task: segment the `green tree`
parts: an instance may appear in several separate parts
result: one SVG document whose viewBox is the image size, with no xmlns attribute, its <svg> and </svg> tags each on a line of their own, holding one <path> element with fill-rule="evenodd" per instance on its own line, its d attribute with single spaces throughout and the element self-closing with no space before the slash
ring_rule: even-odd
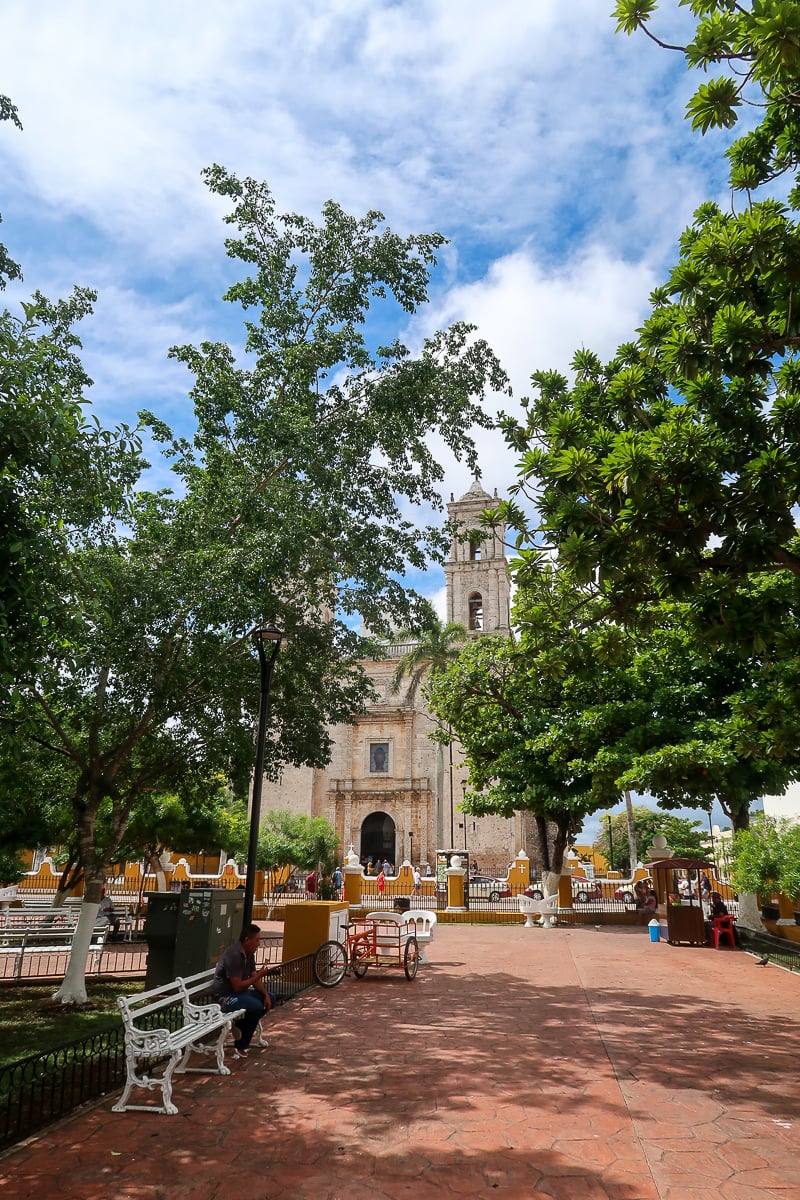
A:
<svg viewBox="0 0 800 1200">
<path fill-rule="evenodd" d="M 273 810 L 266 814 L 259 836 L 258 865 L 264 869 L 283 866 L 294 866 L 303 871 L 317 870 L 323 876 L 332 873 L 338 859 L 340 849 L 338 836 L 333 825 L 325 818 L 295 814 L 287 810 Z"/>
<path fill-rule="evenodd" d="M 542 516 L 539 529 L 530 529 L 516 500 L 505 515 L 515 516 L 529 557 L 535 560 L 545 544 L 576 577 L 595 587 L 621 618 L 631 621 L 639 604 L 665 595 L 691 600 L 699 638 L 712 642 L 728 640 L 750 652 L 766 650 L 773 632 L 796 629 L 800 552 L 795 517 L 800 491 L 798 364 L 799 316 L 794 294 L 800 269 L 800 233 L 795 215 L 800 196 L 794 176 L 798 163 L 797 5 L 779 0 L 732 4 L 725 0 L 700 0 L 690 6 L 697 19 L 694 39 L 682 49 L 689 67 L 715 70 L 690 103 L 689 114 L 698 130 L 735 125 L 742 102 L 759 107 L 762 121 L 728 148 L 732 186 L 742 197 L 741 211 L 724 212 L 714 203 L 703 204 L 680 241 L 680 257 L 664 286 L 652 293 L 652 309 L 635 341 L 622 346 L 607 365 L 586 349 L 574 355 L 572 383 L 556 372 L 537 371 L 526 421 L 502 420 L 509 442 L 522 454 L 519 493 L 535 492 Z M 620 29 L 650 31 L 655 0 L 619 0 L 616 11 Z M 761 602 L 748 585 L 765 573 L 790 575 L 782 604 Z M 789 203 L 773 197 L 753 198 L 752 190 L 789 172 Z"/>
<path fill-rule="evenodd" d="M 414 642 L 399 660 L 391 682 L 391 691 L 397 694 L 405 677 L 410 679 L 407 700 L 411 703 L 422 680 L 426 674 L 433 676 L 441 672 L 450 663 L 457 659 L 460 648 L 469 638 L 464 624 L 455 621 L 443 622 L 428 603 L 423 611 L 421 627 L 403 629 L 394 636 L 398 642 Z"/>
<path fill-rule="evenodd" d="M 792 0 L 680 0 L 697 19 L 693 38 L 681 46 L 668 44 L 653 30 L 652 19 L 659 6 L 658 0 L 616 0 L 614 13 L 619 31 L 631 34 L 641 30 L 661 47 L 683 54 L 689 68 L 702 70 L 708 77 L 688 101 L 687 114 L 694 130 L 731 129 L 737 125 L 742 112 L 757 112 L 761 120 L 726 151 L 731 164 L 730 181 L 734 190 L 750 192 L 797 168 L 800 161 L 800 134 L 797 122 L 800 111 L 797 80 L 800 69 L 800 13 Z"/>
<path fill-rule="evenodd" d="M 155 871 L 161 870 L 159 861 L 164 851 L 196 853 L 208 848 L 217 848 L 240 853 L 247 844 L 249 825 L 246 803 L 232 796 L 223 777 L 218 776 L 209 780 L 194 781 L 180 793 L 152 793 L 141 797 L 132 812 L 118 855 L 118 861 L 145 859 Z"/>
<path fill-rule="evenodd" d="M 664 835 L 673 854 L 678 857 L 704 858 L 707 854 L 702 822 L 695 819 L 679 817 L 643 806 L 633 805 L 633 812 L 635 829 L 642 860 L 646 862 L 646 852 L 657 834 Z M 611 851 L 613 843 L 613 868 L 630 875 L 632 868 L 628 852 L 626 813 L 612 814 L 601 813 L 599 817 L 600 831 L 594 842 L 594 847 L 611 863 Z M 611 819 L 611 840 L 609 840 L 608 821 L 609 815 Z"/>
<path fill-rule="evenodd" d="M 741 892 L 769 894 L 776 890 L 791 899 L 800 898 L 800 824 L 772 819 L 760 813 L 749 830 L 738 832 L 734 837 L 731 876 L 732 884 Z"/>
<path fill-rule="evenodd" d="M 34 666 L 38 655 L 48 654 L 63 602 L 58 585 L 61 561 L 68 556 L 76 536 L 101 537 L 108 521 L 125 519 L 128 490 L 141 469 L 138 436 L 126 426 L 108 432 L 83 415 L 83 393 L 90 383 L 75 352 L 81 345 L 72 327 L 90 312 L 94 294 L 77 288 L 69 300 L 52 303 L 37 293 L 18 318 L 8 311 L 0 311 L 0 678 L 5 686 Z"/>
<path fill-rule="evenodd" d="M 173 462 L 182 493 L 129 491 L 124 525 L 107 514 L 99 527 L 73 526 L 66 551 L 52 566 L 52 588 L 62 598 L 46 653 L 3 705 L 3 736 L 9 746 L 36 745 L 63 764 L 86 889 L 84 911 L 60 999 L 84 1001 L 83 951 L 105 874 L 117 856 L 136 808 L 153 795 L 187 791 L 220 772 L 241 795 L 250 775 L 258 673 L 250 636 L 253 625 L 272 620 L 287 634 L 275 673 L 265 769 L 273 778 L 285 763 L 322 766 L 330 754 L 329 729 L 362 709 L 371 687 L 359 664 L 366 645 L 347 625 L 356 610 L 377 634 L 411 618 L 416 603 L 398 581 L 408 560 L 418 567 L 445 550 L 439 531 L 419 529 L 401 515 L 400 506 L 434 500 L 441 470 L 425 443 L 430 431 L 475 463 L 468 428 L 486 422 L 481 403 L 486 389 L 504 384 L 493 354 L 462 325 L 429 338 L 417 359 L 398 343 L 369 352 L 362 327 L 369 308 L 385 297 L 410 313 L 423 302 L 439 235 L 399 238 L 383 227 L 380 213 L 356 219 L 328 203 L 320 227 L 296 214 L 277 217 L 269 188 L 213 168 L 206 176 L 212 190 L 231 199 L 238 236 L 227 241 L 228 252 L 253 272 L 227 293 L 247 311 L 247 366 L 238 366 L 229 347 L 218 343 L 173 351 L 193 372 L 197 430 L 192 440 L 177 438 L 151 413 L 145 417 Z"/>
<path fill-rule="evenodd" d="M 425 692 L 432 711 L 455 732 L 463 748 L 469 769 L 469 792 L 462 807 L 472 815 L 493 814 L 511 818 L 516 811 L 531 811 L 537 825 L 540 861 L 547 875 L 559 876 L 568 841 L 593 807 L 591 774 L 573 763 L 573 751 L 563 741 L 556 747 L 558 719 L 552 701 L 557 688 L 539 669 L 539 665 L 511 640 L 503 637 L 487 637 L 469 641 L 454 664 L 430 678 Z"/>
<path fill-rule="evenodd" d="M 565 842 L 587 814 L 617 804 L 627 788 L 652 792 L 663 808 L 700 807 L 709 810 L 716 800 L 722 804 L 736 828 L 747 826 L 750 803 L 766 791 L 781 790 L 798 766 L 754 753 L 746 737 L 751 731 L 744 710 L 757 688 L 759 661 L 745 661 L 731 649 L 722 647 L 710 662 L 697 650 L 684 605 L 655 604 L 637 629 L 626 629 L 606 615 L 603 603 L 575 585 L 562 569 L 517 565 L 513 624 L 519 631 L 517 643 L 492 640 L 465 648 L 457 663 L 429 683 L 430 703 L 439 717 L 451 722 L 466 751 L 472 785 L 486 790 L 483 796 L 470 795 L 468 811 L 508 814 L 521 809 L 533 812 L 542 844 L 550 821 L 560 830 L 552 853 L 542 852 L 546 869 L 558 873 Z"/>
</svg>

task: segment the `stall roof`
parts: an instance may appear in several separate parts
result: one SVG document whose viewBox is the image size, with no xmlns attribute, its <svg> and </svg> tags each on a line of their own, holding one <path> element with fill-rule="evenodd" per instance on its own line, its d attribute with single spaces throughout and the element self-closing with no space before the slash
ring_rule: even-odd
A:
<svg viewBox="0 0 800 1200">
<path fill-rule="evenodd" d="M 644 865 L 651 869 L 678 870 L 689 870 L 693 869 L 708 870 L 712 870 L 712 864 L 707 861 L 689 858 L 677 857 L 652 861 Z"/>
</svg>

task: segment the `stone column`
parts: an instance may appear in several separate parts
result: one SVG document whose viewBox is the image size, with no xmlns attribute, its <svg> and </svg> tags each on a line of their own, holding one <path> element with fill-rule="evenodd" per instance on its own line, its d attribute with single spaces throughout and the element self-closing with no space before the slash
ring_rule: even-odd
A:
<svg viewBox="0 0 800 1200">
<path fill-rule="evenodd" d="M 786 925 L 795 926 L 794 907 L 794 901 L 779 892 L 778 897 L 779 918 L 777 922 L 778 925 Z"/>
<path fill-rule="evenodd" d="M 344 899 L 352 907 L 361 907 L 363 873 L 361 865 L 351 843 L 346 859 L 344 870 Z"/>
<path fill-rule="evenodd" d="M 521 848 L 516 854 L 513 865 L 508 873 L 508 880 L 511 886 L 520 890 L 524 890 L 530 883 L 530 861 L 528 855 Z"/>
<path fill-rule="evenodd" d="M 453 855 L 450 861 L 451 865 L 446 869 L 447 885 L 447 911 L 458 912 L 465 912 L 464 880 L 466 875 L 466 869 L 461 866 L 461 859 L 459 855 Z"/>
</svg>

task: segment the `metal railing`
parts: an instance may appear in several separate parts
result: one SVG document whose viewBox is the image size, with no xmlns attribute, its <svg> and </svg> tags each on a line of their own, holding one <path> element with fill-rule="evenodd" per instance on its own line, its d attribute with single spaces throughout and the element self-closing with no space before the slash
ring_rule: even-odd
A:
<svg viewBox="0 0 800 1200">
<path fill-rule="evenodd" d="M 97 1098 L 121 1084 L 125 1074 L 123 1029 L 120 1023 L 45 1053 L 32 1055 L 0 1069 L 0 1147 L 7 1146 L 28 1136 L 45 1125 L 60 1118 L 88 1100 Z"/>
<path fill-rule="evenodd" d="M 766 959 L 794 972 L 800 972 L 800 945 L 774 936 L 765 931 L 753 931 L 742 927 L 739 931 L 740 944 L 743 948 Z"/>
<path fill-rule="evenodd" d="M 125 1076 L 124 1033 L 120 1018 L 110 1018 L 108 1027 L 49 1051 L 29 1056 L 0 1068 L 0 1149 L 13 1144 L 66 1115 L 79 1105 L 97 1099 L 122 1086 Z M 313 954 L 276 965 L 266 981 L 280 1005 L 313 986 Z M 182 1006 L 176 1005 L 155 1014 L 151 1019 L 153 1026 L 177 1028 L 182 1020 Z M 271 948 L 267 947 L 267 963 Z"/>
<path fill-rule="evenodd" d="M 58 936 L 59 945 L 41 944 L 54 939 L 45 937 L 40 933 L 32 937 L 27 932 L 21 936 L 15 945 L 0 946 L 0 980 L 13 981 L 29 981 L 39 979 L 59 979 L 65 974 L 70 959 L 73 930 L 66 936 Z M 147 948 L 144 943 L 130 943 L 92 945 L 89 950 L 86 972 L 87 976 L 97 976 L 105 974 L 128 976 L 144 973 Z"/>
</svg>

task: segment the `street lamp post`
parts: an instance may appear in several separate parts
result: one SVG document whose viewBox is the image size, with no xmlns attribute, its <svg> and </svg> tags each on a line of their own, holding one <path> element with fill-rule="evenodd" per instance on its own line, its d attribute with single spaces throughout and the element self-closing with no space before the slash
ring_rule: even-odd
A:
<svg viewBox="0 0 800 1200">
<path fill-rule="evenodd" d="M 409 856 L 410 862 L 413 867 L 413 832 L 409 831 L 408 837 L 409 835 L 410 851 Z"/>
<path fill-rule="evenodd" d="M 613 845 L 612 822 L 612 818 L 610 814 L 607 816 L 608 826 L 609 854 L 609 869 L 614 870 L 613 857 Z"/>
<path fill-rule="evenodd" d="M 450 809 L 450 849 L 454 848 L 454 810 L 453 787 L 453 759 L 452 736 L 452 730 L 449 729 L 450 738 L 449 745 L 449 787 Z"/>
<path fill-rule="evenodd" d="M 250 816 L 249 838 L 243 916 L 243 929 L 252 922 L 261 802 L 266 731 L 269 708 L 269 697 L 273 670 L 284 633 L 272 624 L 267 624 L 253 633 L 258 652 L 260 665 L 260 697 L 259 718 L 256 743 L 256 754 Z M 270 643 L 273 649 L 268 657 L 264 643 Z"/>
<path fill-rule="evenodd" d="M 464 813 L 464 849 L 466 853 L 468 848 L 467 843 L 467 815 L 463 808 L 464 802 L 465 804 L 467 780 L 461 780 L 462 792 L 462 810 Z"/>
</svg>

